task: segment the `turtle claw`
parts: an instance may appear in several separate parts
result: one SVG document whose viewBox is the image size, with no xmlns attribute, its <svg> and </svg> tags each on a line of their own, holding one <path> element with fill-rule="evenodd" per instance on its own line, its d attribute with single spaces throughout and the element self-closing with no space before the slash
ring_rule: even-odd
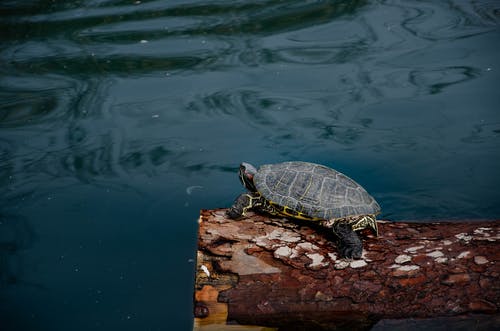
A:
<svg viewBox="0 0 500 331">
<path fill-rule="evenodd" d="M 357 248 L 359 247 L 350 246 L 343 244 L 345 245 L 339 245 L 338 249 L 341 256 L 346 259 L 351 260 L 356 259 L 360 259 L 362 255 L 362 249 Z"/>
<path fill-rule="evenodd" d="M 360 259 L 362 255 L 362 244 L 361 240 L 357 234 L 352 229 L 351 225 L 344 223 L 339 223 L 334 226 L 334 233 L 338 236 L 337 246 L 341 257 L 349 259 Z"/>
<path fill-rule="evenodd" d="M 247 207 L 249 204 L 249 199 L 247 194 L 242 194 L 236 198 L 232 206 L 226 211 L 226 215 L 230 218 L 235 220 L 240 219 L 244 216 L 244 212 Z"/>
</svg>

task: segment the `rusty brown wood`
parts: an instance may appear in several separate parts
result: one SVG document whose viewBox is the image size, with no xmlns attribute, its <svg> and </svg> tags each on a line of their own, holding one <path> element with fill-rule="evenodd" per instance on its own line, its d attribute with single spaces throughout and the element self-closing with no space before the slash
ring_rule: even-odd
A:
<svg viewBox="0 0 500 331">
<path fill-rule="evenodd" d="M 367 232 L 363 233 L 364 252 L 361 260 L 346 261 L 338 257 L 333 235 L 322 228 L 313 227 L 307 222 L 296 222 L 254 214 L 247 218 L 237 221 L 226 218 L 224 209 L 202 211 L 200 216 L 195 296 L 195 330 L 261 329 L 271 327 L 293 330 L 312 328 L 318 330 L 342 329 L 365 330 L 381 319 L 422 318 L 457 316 L 474 313 L 495 315 L 497 322 L 500 305 L 500 221 L 424 223 L 382 222 L 378 223 L 380 235 L 376 239 Z"/>
</svg>

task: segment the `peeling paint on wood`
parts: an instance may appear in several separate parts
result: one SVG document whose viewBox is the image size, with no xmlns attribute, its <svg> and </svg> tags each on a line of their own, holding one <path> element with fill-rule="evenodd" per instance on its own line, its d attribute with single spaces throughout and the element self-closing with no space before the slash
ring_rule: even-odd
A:
<svg viewBox="0 0 500 331">
<path fill-rule="evenodd" d="M 500 222 L 420 223 L 382 222 L 378 223 L 380 236 L 376 238 L 367 231 L 363 232 L 364 251 L 361 259 L 352 261 L 340 259 L 331 232 L 304 222 L 295 222 L 253 214 L 239 221 L 226 219 L 224 209 L 201 212 L 199 234 L 198 267 L 196 277 L 195 310 L 199 316 L 195 320 L 195 329 L 202 331 L 203 327 L 218 323 L 219 329 L 228 323 L 286 328 L 294 323 L 331 326 L 341 325 L 354 330 L 366 330 L 380 319 L 452 316 L 474 313 L 500 314 Z M 214 314 L 220 318 L 215 323 Z M 204 292 L 212 294 L 203 296 Z"/>
</svg>

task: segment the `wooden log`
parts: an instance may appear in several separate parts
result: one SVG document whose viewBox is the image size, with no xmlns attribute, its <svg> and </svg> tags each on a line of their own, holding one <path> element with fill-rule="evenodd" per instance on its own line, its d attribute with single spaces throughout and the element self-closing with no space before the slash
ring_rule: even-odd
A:
<svg viewBox="0 0 500 331">
<path fill-rule="evenodd" d="M 202 211 L 199 224 L 198 252 L 195 291 L 195 330 L 260 330 L 267 326 L 284 330 L 367 330 L 380 320 L 384 319 L 453 317 L 468 314 L 488 314 L 490 323 L 498 322 L 500 303 L 500 222 L 407 223 L 379 221 L 379 234 L 376 238 L 367 231 L 362 233 L 364 248 L 362 259 L 349 261 L 338 258 L 333 233 L 310 222 L 292 221 L 255 214 L 238 221 L 226 218 L 224 209 Z"/>
</svg>

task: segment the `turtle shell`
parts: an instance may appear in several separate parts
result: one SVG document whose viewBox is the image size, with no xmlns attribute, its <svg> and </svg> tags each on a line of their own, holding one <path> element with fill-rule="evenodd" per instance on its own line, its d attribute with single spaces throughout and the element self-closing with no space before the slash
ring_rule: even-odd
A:
<svg viewBox="0 0 500 331">
<path fill-rule="evenodd" d="M 299 213 L 306 215 L 312 219 L 336 219 L 362 215 L 374 215 L 380 212 L 380 207 L 373 197 L 360 185 L 347 176 L 333 169 L 321 165 L 305 162 L 294 161 L 276 164 L 262 165 L 254 177 L 254 183 L 259 193 L 272 204 L 289 208 Z"/>
</svg>

